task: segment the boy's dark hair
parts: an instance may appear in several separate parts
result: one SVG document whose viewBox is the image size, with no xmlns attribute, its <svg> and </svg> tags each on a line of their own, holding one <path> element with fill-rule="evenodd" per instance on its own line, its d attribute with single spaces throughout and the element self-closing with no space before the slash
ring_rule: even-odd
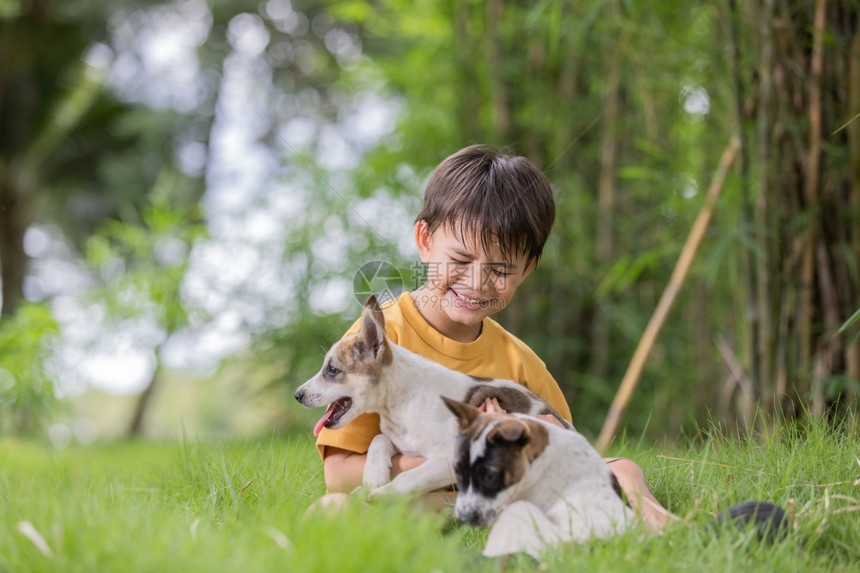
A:
<svg viewBox="0 0 860 573">
<path fill-rule="evenodd" d="M 488 145 L 472 145 L 457 152 L 443 160 L 433 172 L 426 187 L 422 209 L 416 218 L 416 222 L 425 221 L 431 233 L 442 226 L 449 226 L 461 242 L 467 244 L 478 239 L 484 249 L 497 240 L 504 258 L 525 254 L 530 262 L 539 260 L 555 218 L 555 204 L 549 182 L 540 170 L 525 157 L 508 155 Z"/>
</svg>

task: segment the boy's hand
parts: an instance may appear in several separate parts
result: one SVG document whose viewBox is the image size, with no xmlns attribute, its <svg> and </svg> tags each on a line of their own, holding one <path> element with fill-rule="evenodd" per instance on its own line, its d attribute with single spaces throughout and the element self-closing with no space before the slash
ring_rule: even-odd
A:
<svg viewBox="0 0 860 573">
<path fill-rule="evenodd" d="M 486 398 L 479 408 L 483 412 L 493 414 L 505 414 L 507 413 L 499 404 L 496 398 Z"/>
<path fill-rule="evenodd" d="M 499 404 L 496 398 L 486 398 L 479 408 L 483 412 L 494 414 L 503 414 L 507 413 Z M 545 414 L 536 416 L 542 420 L 553 424 L 559 427 L 564 427 L 560 421 L 554 416 L 550 414 Z"/>
<path fill-rule="evenodd" d="M 536 416 L 541 420 L 548 422 L 560 427 L 564 427 L 558 419 L 554 416 L 550 414 L 545 414 Z"/>
</svg>

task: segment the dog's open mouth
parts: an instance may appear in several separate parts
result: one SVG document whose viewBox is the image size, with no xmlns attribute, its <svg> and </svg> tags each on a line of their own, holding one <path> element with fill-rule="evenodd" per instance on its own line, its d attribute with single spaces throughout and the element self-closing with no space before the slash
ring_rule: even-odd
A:
<svg viewBox="0 0 860 573">
<path fill-rule="evenodd" d="M 316 436 L 321 432 L 322 428 L 329 428 L 336 424 L 346 413 L 352 405 L 352 399 L 347 397 L 343 397 L 330 404 L 323 416 L 316 424 L 314 428 L 314 435 Z"/>
</svg>

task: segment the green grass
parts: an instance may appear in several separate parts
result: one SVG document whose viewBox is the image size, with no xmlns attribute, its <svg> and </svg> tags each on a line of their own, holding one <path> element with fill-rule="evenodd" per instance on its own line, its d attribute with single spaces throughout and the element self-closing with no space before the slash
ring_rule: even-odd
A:
<svg viewBox="0 0 860 573">
<path fill-rule="evenodd" d="M 8 439 L 0 442 L 0 571 L 338 571 L 499 571 L 499 562 L 479 557 L 485 532 L 449 524 L 443 516 L 418 512 L 405 501 L 352 505 L 336 516 L 305 516 L 305 509 L 323 493 L 321 466 L 309 437 L 215 444 L 189 440 L 172 443 L 121 443 L 55 451 L 41 444 Z M 611 453 L 629 456 L 643 465 L 656 496 L 681 518 L 659 537 L 636 528 L 610 541 L 564 547 L 550 553 L 541 567 L 525 556 L 508 561 L 509 570 L 592 571 L 860 571 L 860 467 L 860 433 L 853 422 L 833 431 L 821 422 L 781 429 L 765 441 L 734 440 L 713 434 L 684 449 L 671 451 L 624 443 Z M 795 527 L 785 539 L 775 544 L 760 544 L 751 532 L 722 532 L 707 527 L 718 510 L 748 499 L 770 500 L 792 508 Z M 46 541 L 47 552 L 21 531 L 25 521 Z"/>
</svg>

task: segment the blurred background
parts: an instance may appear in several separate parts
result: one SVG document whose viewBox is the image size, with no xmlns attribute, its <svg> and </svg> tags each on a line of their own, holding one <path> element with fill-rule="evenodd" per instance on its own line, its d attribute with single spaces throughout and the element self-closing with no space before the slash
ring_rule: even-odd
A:
<svg viewBox="0 0 860 573">
<path fill-rule="evenodd" d="M 700 424 L 749 429 L 774 416 L 840 415 L 857 408 L 860 375 L 860 1 L 466 0 L 171 0 L 0 0 L 0 434 L 38 437 L 60 447 L 128 436 L 245 436 L 310 430 L 320 411 L 305 412 L 292 398 L 293 390 L 319 368 L 325 351 L 358 315 L 363 294 L 393 282 L 414 289 L 421 274 L 411 233 L 427 176 L 440 159 L 471 143 L 484 142 L 527 156 L 546 172 L 554 186 L 559 216 L 542 260 L 499 321 L 534 348 L 563 387 L 581 432 L 596 434 L 697 216 L 722 153 L 734 135 L 742 142 L 690 273 L 649 358 L 622 425 L 627 434 L 661 441 L 693 435 Z M 392 265 L 396 276 L 365 272 Z"/>
</svg>

